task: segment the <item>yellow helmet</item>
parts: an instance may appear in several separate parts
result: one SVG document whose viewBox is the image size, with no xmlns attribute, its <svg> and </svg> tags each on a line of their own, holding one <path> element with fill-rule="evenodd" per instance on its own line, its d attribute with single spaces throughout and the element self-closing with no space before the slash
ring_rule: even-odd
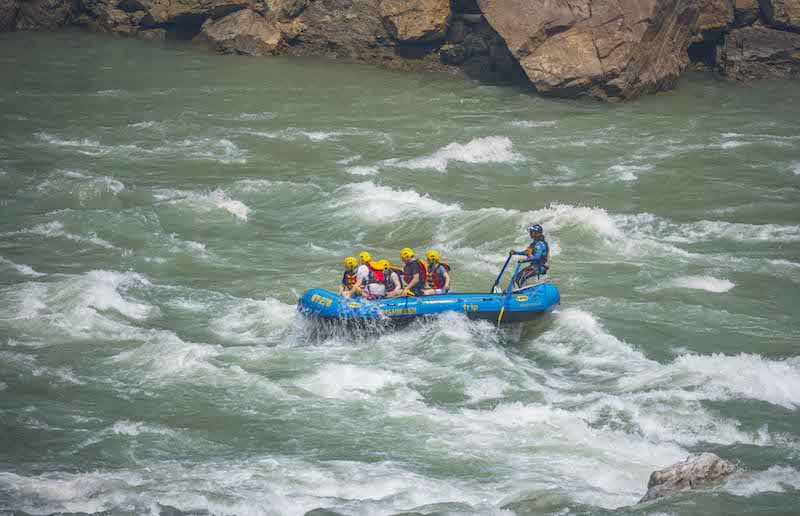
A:
<svg viewBox="0 0 800 516">
<path fill-rule="evenodd" d="M 370 261 L 371 261 L 371 255 L 367 252 L 365 251 L 361 251 L 363 252 L 359 253 L 358 258 L 361 263 L 366 263 Z"/>
<path fill-rule="evenodd" d="M 380 266 L 381 266 L 383 270 L 387 270 L 391 268 L 389 260 L 383 259 L 378 262 Z"/>
<path fill-rule="evenodd" d="M 344 259 L 344 266 L 349 269 L 350 268 L 354 268 L 358 266 L 358 263 L 355 257 L 348 257 Z"/>
<path fill-rule="evenodd" d="M 403 259 L 410 259 L 414 257 L 414 253 L 412 249 L 410 248 L 405 248 L 400 251 L 400 257 Z"/>
<path fill-rule="evenodd" d="M 439 260 L 440 258 L 440 254 L 435 250 L 428 250 L 426 254 L 426 258 L 431 262 L 435 262 Z"/>
</svg>

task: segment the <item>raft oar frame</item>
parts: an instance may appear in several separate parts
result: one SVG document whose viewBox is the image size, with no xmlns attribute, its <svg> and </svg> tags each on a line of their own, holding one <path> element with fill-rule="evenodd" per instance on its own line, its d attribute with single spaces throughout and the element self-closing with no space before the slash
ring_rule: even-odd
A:
<svg viewBox="0 0 800 516">
<path fill-rule="evenodd" d="M 518 273 L 523 261 L 519 260 L 517 264 L 516 268 L 505 294 L 504 294 L 500 312 L 498 316 L 497 325 L 500 326 L 505 309 L 507 303 L 512 291 L 514 283 L 514 279 Z M 507 265 L 512 255 L 510 255 L 506 262 L 506 266 Z"/>
</svg>

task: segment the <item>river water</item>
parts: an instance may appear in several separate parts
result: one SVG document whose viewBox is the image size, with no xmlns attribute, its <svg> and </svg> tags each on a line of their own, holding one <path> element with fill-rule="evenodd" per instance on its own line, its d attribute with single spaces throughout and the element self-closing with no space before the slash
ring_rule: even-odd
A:
<svg viewBox="0 0 800 516">
<path fill-rule="evenodd" d="M 655 513 L 679 514 L 794 513 L 800 488 L 800 91 L 796 82 L 771 82 L 747 87 L 691 75 L 675 91 L 619 106 L 542 98 L 520 89 L 484 85 L 446 76 L 401 74 L 365 66 L 297 60 L 220 57 L 199 53 L 184 45 L 107 39 L 81 33 L 25 34 L 0 34 L 0 502 L 0 509 L 28 513 L 189 514 L 302 514 L 318 507 L 348 515 L 428 514 Z M 551 316 L 507 333 L 457 314 L 383 333 L 339 332 L 321 336 L 294 312 L 297 296 L 310 287 L 336 288 L 343 258 L 365 250 L 399 263 L 399 248 L 439 249 L 453 266 L 453 287 L 460 291 L 487 291 L 510 248 L 524 248 L 527 224 L 542 223 L 552 247 L 551 281 L 562 291 L 562 304 Z M 645 493 L 649 473 L 705 449 L 737 463 L 739 472 L 719 486 L 626 510 Z"/>
</svg>

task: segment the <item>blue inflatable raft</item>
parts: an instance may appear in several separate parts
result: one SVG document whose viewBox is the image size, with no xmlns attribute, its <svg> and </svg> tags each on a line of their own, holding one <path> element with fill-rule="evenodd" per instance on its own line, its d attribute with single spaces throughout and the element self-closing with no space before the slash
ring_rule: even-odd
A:
<svg viewBox="0 0 800 516">
<path fill-rule="evenodd" d="M 431 316 L 447 312 L 463 312 L 471 319 L 482 319 L 492 321 L 499 325 L 532 320 L 554 309 L 560 302 L 560 294 L 557 288 L 549 283 L 541 283 L 512 291 L 511 284 L 505 292 L 479 293 L 451 293 L 440 295 L 417 297 L 401 297 L 389 299 L 367 300 L 360 298 L 346 299 L 339 295 L 326 290 L 317 288 L 306 291 L 300 298 L 297 306 L 299 311 L 306 316 L 327 320 L 388 320 L 393 323 L 403 323 L 418 317 Z"/>
</svg>

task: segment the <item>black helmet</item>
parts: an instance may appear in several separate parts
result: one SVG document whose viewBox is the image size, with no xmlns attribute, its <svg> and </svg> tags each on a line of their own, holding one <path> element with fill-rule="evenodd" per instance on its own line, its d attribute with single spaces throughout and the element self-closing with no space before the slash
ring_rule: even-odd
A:
<svg viewBox="0 0 800 516">
<path fill-rule="evenodd" d="M 532 224 L 528 229 L 529 233 L 534 233 L 543 234 L 543 229 L 541 225 L 539 224 Z"/>
</svg>

